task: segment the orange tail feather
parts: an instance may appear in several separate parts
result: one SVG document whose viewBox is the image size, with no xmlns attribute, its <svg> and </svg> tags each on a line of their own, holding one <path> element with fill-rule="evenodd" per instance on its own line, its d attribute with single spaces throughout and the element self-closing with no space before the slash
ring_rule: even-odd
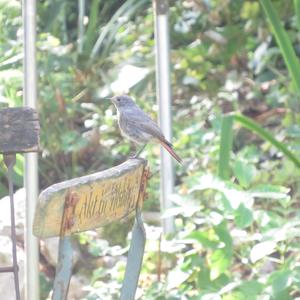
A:
<svg viewBox="0 0 300 300">
<path fill-rule="evenodd" d="M 159 141 L 160 143 L 170 154 L 178 163 L 182 164 L 182 160 L 175 152 L 172 147 L 172 146 L 173 145 L 168 142 L 162 141 L 161 140 Z"/>
</svg>

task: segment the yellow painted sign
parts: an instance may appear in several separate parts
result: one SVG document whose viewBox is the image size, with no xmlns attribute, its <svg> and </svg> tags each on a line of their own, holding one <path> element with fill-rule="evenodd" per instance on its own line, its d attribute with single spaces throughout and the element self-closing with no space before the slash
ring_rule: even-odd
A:
<svg viewBox="0 0 300 300">
<path fill-rule="evenodd" d="M 67 235 L 96 228 L 104 225 L 112 221 L 120 219 L 134 211 L 137 205 L 141 205 L 143 195 L 143 178 L 146 161 L 141 159 L 131 159 L 116 167 L 98 173 L 70 180 L 53 185 L 45 190 L 40 194 L 35 216 L 33 228 L 33 232 L 36 236 L 44 238 L 54 236 L 63 235 Z"/>
</svg>

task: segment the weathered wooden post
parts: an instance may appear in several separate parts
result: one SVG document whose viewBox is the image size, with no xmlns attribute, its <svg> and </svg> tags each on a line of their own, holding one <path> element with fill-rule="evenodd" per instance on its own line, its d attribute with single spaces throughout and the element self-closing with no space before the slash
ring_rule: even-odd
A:
<svg viewBox="0 0 300 300">
<path fill-rule="evenodd" d="M 35 216 L 33 228 L 33 233 L 40 238 L 46 238 L 60 236 L 58 261 L 52 299 L 57 300 L 66 299 L 70 280 L 72 272 L 72 251 L 71 238 L 72 234 L 96 228 L 125 217 L 132 213 L 136 212 L 136 221 L 133 232 L 133 238 L 130 247 L 123 285 L 121 292 L 121 299 L 125 300 L 133 300 L 137 286 L 144 251 L 145 239 L 145 234 L 140 212 L 144 197 L 147 177 L 146 161 L 142 159 L 130 159 L 124 163 L 113 168 L 97 173 L 77 178 L 52 185 L 40 194 Z"/>
<path fill-rule="evenodd" d="M 16 153 L 37 152 L 39 147 L 39 123 L 36 111 L 34 109 L 27 107 L 20 107 L 18 108 L 8 108 L 0 110 L 0 153 L 2 153 L 4 157 L 4 162 L 8 170 L 8 176 L 10 203 L 11 225 L 12 252 L 13 266 L 3 267 L 0 268 L 0 272 L 13 272 L 14 276 L 16 299 L 20 300 L 20 294 L 18 270 L 16 239 L 15 217 L 14 208 L 14 201 L 13 178 L 13 170 L 16 160 Z"/>
</svg>

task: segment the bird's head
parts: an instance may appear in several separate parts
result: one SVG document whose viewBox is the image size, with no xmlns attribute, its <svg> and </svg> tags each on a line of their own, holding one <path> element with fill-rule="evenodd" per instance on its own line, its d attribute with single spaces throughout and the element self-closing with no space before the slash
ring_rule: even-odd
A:
<svg viewBox="0 0 300 300">
<path fill-rule="evenodd" d="M 111 98 L 111 100 L 116 107 L 116 108 L 127 107 L 134 106 L 135 104 L 135 103 L 132 98 L 126 95 L 122 95 L 120 96 L 116 96 Z"/>
</svg>

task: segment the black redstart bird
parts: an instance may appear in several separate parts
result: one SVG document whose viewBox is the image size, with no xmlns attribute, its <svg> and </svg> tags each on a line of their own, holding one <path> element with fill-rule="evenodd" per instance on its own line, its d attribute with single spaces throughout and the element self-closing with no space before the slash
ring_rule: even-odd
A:
<svg viewBox="0 0 300 300">
<path fill-rule="evenodd" d="M 136 144 L 143 145 L 142 149 L 136 153 L 134 157 L 138 157 L 138 156 L 144 148 L 149 141 L 153 140 L 158 142 L 180 163 L 182 162 L 181 158 L 176 154 L 171 143 L 167 141 L 158 125 L 141 109 L 135 103 L 132 98 L 126 95 L 121 96 L 116 96 L 110 99 L 116 107 L 117 111 L 118 123 L 122 134 L 130 140 Z"/>
</svg>

